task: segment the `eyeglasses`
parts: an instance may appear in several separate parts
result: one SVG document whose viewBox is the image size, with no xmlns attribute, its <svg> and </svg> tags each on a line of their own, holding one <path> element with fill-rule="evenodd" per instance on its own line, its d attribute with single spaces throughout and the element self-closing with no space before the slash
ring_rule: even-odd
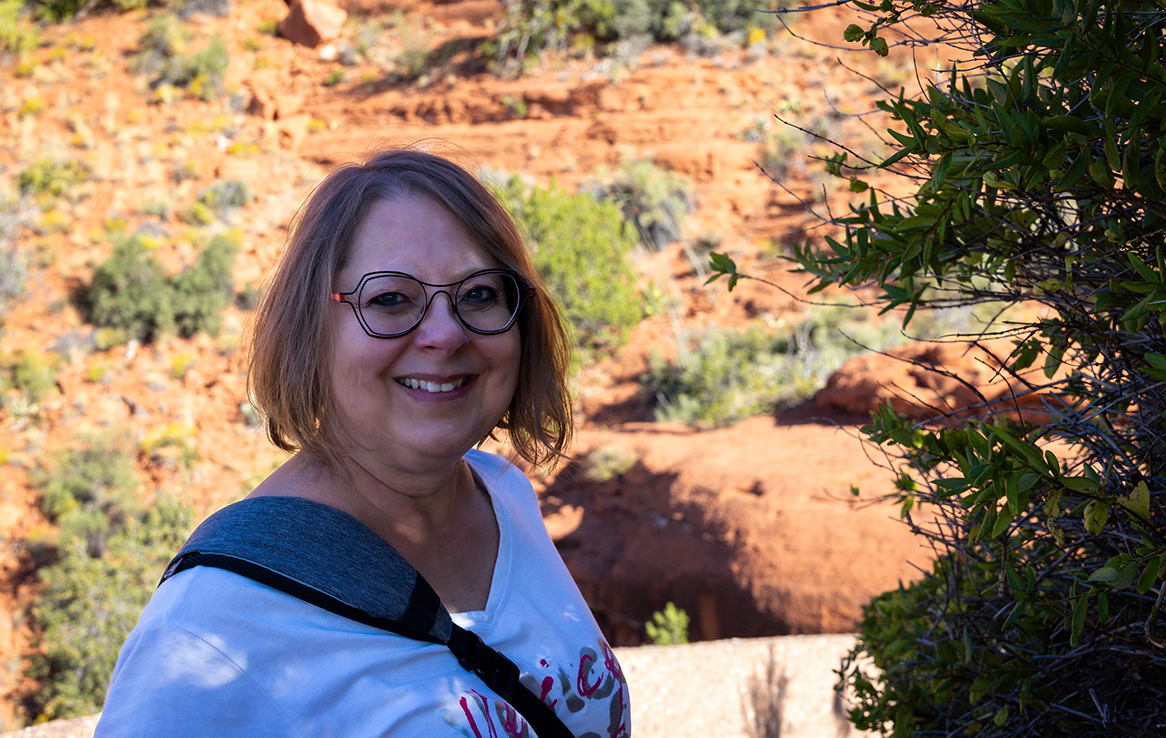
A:
<svg viewBox="0 0 1166 738">
<path fill-rule="evenodd" d="M 434 298 L 440 293 L 447 296 L 459 321 L 472 332 L 486 335 L 503 333 L 511 328 L 524 302 L 535 294 L 535 290 L 523 282 L 515 271 L 503 269 L 490 269 L 477 272 L 457 282 L 446 284 L 425 283 L 407 274 L 399 272 L 376 272 L 365 274 L 352 292 L 330 294 L 331 299 L 349 304 L 367 334 L 376 338 L 397 338 L 412 332 L 423 320 Z M 426 288 L 436 288 L 431 294 Z"/>
</svg>

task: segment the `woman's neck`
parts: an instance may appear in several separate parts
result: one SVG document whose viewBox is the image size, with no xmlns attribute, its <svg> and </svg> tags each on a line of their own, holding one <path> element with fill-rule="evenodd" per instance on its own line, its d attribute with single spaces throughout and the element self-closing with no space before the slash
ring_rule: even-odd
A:
<svg viewBox="0 0 1166 738">
<path fill-rule="evenodd" d="M 325 504 L 352 515 L 396 549 L 427 580 L 451 612 L 479 610 L 486 608 L 500 539 L 498 525 L 489 495 L 480 488 L 468 463 L 460 459 L 444 474 L 401 474 L 390 477 L 385 471 L 372 472 L 365 466 L 353 462 L 340 470 L 298 455 L 279 468 L 254 490 L 250 496 L 295 496 Z"/>
</svg>

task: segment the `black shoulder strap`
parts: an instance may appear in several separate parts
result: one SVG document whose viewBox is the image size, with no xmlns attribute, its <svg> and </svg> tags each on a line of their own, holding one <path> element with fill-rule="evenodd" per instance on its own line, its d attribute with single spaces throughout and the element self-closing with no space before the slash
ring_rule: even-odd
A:
<svg viewBox="0 0 1166 738">
<path fill-rule="evenodd" d="M 299 498 L 261 497 L 241 501 L 217 511 L 199 526 L 167 568 L 160 583 L 183 570 L 201 565 L 229 570 L 344 617 L 410 638 L 445 645 L 454 653 L 462 667 L 478 675 L 495 692 L 521 713 L 540 738 L 574 738 L 552 709 L 519 682 L 520 671 L 513 662 L 484 643 L 478 635 L 455 624 L 432 588 L 396 550 L 356 519 L 332 507 Z"/>
</svg>

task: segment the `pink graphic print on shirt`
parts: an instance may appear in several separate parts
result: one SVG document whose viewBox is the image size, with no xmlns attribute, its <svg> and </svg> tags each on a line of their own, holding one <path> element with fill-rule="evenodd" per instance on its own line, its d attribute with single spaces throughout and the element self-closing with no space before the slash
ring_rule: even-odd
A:
<svg viewBox="0 0 1166 738">
<path fill-rule="evenodd" d="M 538 694 L 569 728 L 577 730 L 581 723 L 592 730 L 577 734 L 576 738 L 630 738 L 628 691 L 625 678 L 612 650 L 601 638 L 598 651 L 589 647 L 583 648 L 576 663 L 554 667 L 544 660 L 539 666 L 554 673 L 542 675 L 523 675 L 523 686 Z M 497 697 L 471 690 L 458 697 L 458 711 L 444 709 L 441 713 L 442 719 L 465 738 L 530 738 L 531 733 L 524 718 L 507 703 Z M 572 716 L 585 710 L 590 714 L 585 721 L 575 720 Z M 592 717 L 592 710 L 603 717 Z"/>
</svg>

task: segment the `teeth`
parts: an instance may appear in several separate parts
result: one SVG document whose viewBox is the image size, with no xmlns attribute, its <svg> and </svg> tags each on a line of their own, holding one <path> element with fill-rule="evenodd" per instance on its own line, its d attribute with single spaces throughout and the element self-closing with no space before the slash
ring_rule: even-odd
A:
<svg viewBox="0 0 1166 738">
<path fill-rule="evenodd" d="M 413 389 L 422 389 L 430 393 L 449 392 L 457 388 L 464 386 L 468 381 L 468 376 L 452 382 L 438 384 L 414 378 L 405 378 L 397 381 L 400 385 Z"/>
</svg>

